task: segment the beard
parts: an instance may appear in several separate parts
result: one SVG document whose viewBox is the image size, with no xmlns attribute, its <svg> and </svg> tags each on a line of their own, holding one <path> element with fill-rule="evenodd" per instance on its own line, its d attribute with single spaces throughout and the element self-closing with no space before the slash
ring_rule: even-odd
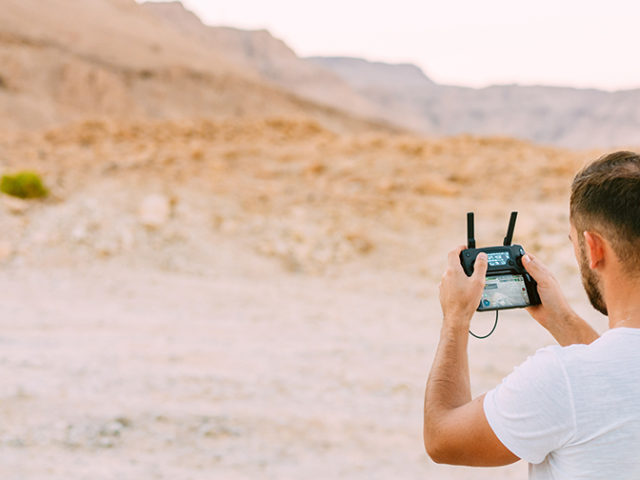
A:
<svg viewBox="0 0 640 480">
<path fill-rule="evenodd" d="M 604 315 L 608 315 L 607 307 L 603 297 L 599 276 L 595 272 L 589 268 L 588 262 L 583 243 L 580 246 L 580 267 L 582 282 L 590 302 L 595 309 Z"/>
</svg>

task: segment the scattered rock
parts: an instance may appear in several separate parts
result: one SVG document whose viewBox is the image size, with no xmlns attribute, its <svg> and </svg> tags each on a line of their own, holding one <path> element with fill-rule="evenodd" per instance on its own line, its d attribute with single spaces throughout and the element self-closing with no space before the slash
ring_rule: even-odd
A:
<svg viewBox="0 0 640 480">
<path fill-rule="evenodd" d="M 103 425 L 100 431 L 100 435 L 108 437 L 120 436 L 125 426 L 122 422 L 116 419 L 107 423 Z"/>
<path fill-rule="evenodd" d="M 171 211 L 171 201 L 167 196 L 159 194 L 153 194 L 144 198 L 140 206 L 139 213 L 139 219 L 141 224 L 150 229 L 156 229 L 161 227 L 166 224 L 169 219 Z"/>
<path fill-rule="evenodd" d="M 453 196 L 459 194 L 460 189 L 450 181 L 436 177 L 425 177 L 418 180 L 414 187 L 415 192 L 422 195 L 432 195 Z"/>
<path fill-rule="evenodd" d="M 29 204 L 28 202 L 19 198 L 7 196 L 3 196 L 2 202 L 7 210 L 13 214 L 18 215 L 22 215 L 28 210 Z"/>
<path fill-rule="evenodd" d="M 346 238 L 357 251 L 362 254 L 366 254 L 373 250 L 374 246 L 371 240 L 361 233 L 351 232 L 346 235 Z"/>
<path fill-rule="evenodd" d="M 113 438 L 109 437 L 100 437 L 95 443 L 96 446 L 102 448 L 113 448 L 116 444 L 115 440 Z"/>
<path fill-rule="evenodd" d="M 197 434 L 203 437 L 219 438 L 222 437 L 239 436 L 240 432 L 239 429 L 231 425 L 226 419 L 214 417 L 216 418 L 210 418 L 204 419 L 197 429 Z"/>
<path fill-rule="evenodd" d="M 312 162 L 312 163 L 306 166 L 305 168 L 305 172 L 310 175 L 320 175 L 326 172 L 327 170 L 327 165 L 321 162 Z"/>
<path fill-rule="evenodd" d="M 117 240 L 110 238 L 105 238 L 98 241 L 94 246 L 95 251 L 102 257 L 109 257 L 116 254 L 119 250 L 119 246 Z"/>
</svg>

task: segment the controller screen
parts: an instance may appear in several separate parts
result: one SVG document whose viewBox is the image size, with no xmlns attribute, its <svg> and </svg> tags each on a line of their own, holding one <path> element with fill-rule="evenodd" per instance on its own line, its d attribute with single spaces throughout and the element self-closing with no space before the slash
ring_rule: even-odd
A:
<svg viewBox="0 0 640 480">
<path fill-rule="evenodd" d="M 490 266 L 501 266 L 506 265 L 510 257 L 509 252 L 505 252 L 487 253 L 489 267 Z"/>
<path fill-rule="evenodd" d="M 487 309 L 494 309 L 516 307 L 522 307 L 530 305 L 530 301 L 522 275 L 511 275 L 487 276 L 480 306 L 480 310 Z"/>
</svg>

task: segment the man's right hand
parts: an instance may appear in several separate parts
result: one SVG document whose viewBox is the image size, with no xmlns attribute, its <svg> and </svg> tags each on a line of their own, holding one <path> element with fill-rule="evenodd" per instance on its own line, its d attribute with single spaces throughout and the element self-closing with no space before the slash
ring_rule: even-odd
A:
<svg viewBox="0 0 640 480">
<path fill-rule="evenodd" d="M 581 318 L 575 312 L 569 305 L 563 294 L 559 283 L 547 267 L 532 255 L 527 253 L 522 260 L 524 267 L 537 283 L 537 288 L 541 301 L 541 305 L 531 306 L 526 309 L 535 320 L 552 334 L 557 341 L 563 346 L 580 343 L 589 343 L 598 338 L 598 334 Z"/>
<path fill-rule="evenodd" d="M 575 315 L 575 312 L 571 309 L 562 292 L 559 283 L 547 267 L 531 254 L 528 253 L 523 256 L 522 261 L 524 267 L 537 283 L 537 288 L 541 301 L 541 305 L 531 306 L 526 309 L 536 321 L 537 321 L 545 328 L 551 331 L 555 323 L 557 323 L 567 316 Z"/>
</svg>

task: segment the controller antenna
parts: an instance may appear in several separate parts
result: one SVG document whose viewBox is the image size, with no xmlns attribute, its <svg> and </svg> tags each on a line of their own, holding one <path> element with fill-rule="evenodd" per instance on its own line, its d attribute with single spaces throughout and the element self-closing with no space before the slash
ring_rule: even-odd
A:
<svg viewBox="0 0 640 480">
<path fill-rule="evenodd" d="M 510 246 L 512 242 L 513 235 L 515 227 L 516 220 L 518 212 L 514 210 L 511 214 L 511 215 L 507 232 L 507 235 L 505 236 L 503 245 L 506 246 Z"/>
<path fill-rule="evenodd" d="M 474 212 L 467 212 L 467 248 L 471 249 L 476 247 L 476 242 L 474 236 Z"/>
</svg>

